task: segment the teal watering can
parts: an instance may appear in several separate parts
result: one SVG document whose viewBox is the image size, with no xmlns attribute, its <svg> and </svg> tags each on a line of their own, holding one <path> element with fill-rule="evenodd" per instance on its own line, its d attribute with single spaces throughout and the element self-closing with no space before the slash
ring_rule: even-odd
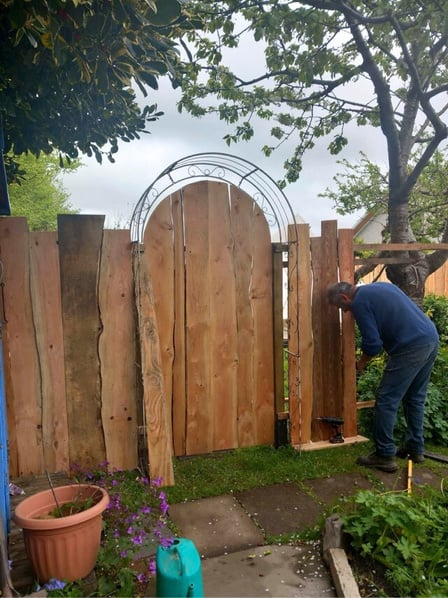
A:
<svg viewBox="0 0 448 598">
<path fill-rule="evenodd" d="M 204 598 L 200 556 L 194 544 L 191 540 L 183 538 L 176 538 L 170 547 L 166 547 L 158 546 L 156 554 L 156 594 L 157 598 L 188 598 Z"/>
</svg>

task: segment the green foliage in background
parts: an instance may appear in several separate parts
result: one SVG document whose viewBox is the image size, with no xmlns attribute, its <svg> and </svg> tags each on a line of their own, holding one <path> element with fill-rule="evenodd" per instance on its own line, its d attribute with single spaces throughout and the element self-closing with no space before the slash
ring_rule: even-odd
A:
<svg viewBox="0 0 448 598">
<path fill-rule="evenodd" d="M 346 504 L 344 513 L 341 517 L 352 547 L 364 558 L 373 558 L 388 568 L 386 575 L 396 588 L 398 596 L 446 596 L 448 592 L 448 564 L 445 556 L 448 546 L 448 498 L 442 493 L 434 491 L 426 487 L 423 495 L 410 495 L 403 493 L 389 493 L 381 494 L 371 491 L 361 491 Z"/>
<path fill-rule="evenodd" d="M 75 160 L 65 168 L 61 169 L 57 155 L 53 153 L 48 155 L 43 154 L 38 158 L 30 154 L 24 154 L 16 159 L 21 175 L 9 184 L 9 194 L 11 205 L 11 215 L 26 217 L 30 230 L 55 230 L 57 226 L 57 214 L 78 213 L 69 202 L 69 194 L 63 186 L 60 176 L 63 171 L 74 171 L 81 166 L 79 161 Z"/>
</svg>

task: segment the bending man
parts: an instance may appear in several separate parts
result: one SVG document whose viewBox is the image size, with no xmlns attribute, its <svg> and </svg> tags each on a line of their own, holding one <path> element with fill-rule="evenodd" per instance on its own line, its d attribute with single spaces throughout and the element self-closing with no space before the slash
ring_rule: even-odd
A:
<svg viewBox="0 0 448 598">
<path fill-rule="evenodd" d="M 328 302 L 342 310 L 352 312 L 362 337 L 362 354 L 356 365 L 357 371 L 362 372 L 369 361 L 384 349 L 388 357 L 376 395 L 374 415 L 373 438 L 376 450 L 372 454 L 358 458 L 357 464 L 393 473 L 398 467 L 394 456 L 405 457 L 409 455 L 416 463 L 423 462 L 424 442 L 423 427 L 426 393 L 432 369 L 439 347 L 439 338 L 435 325 L 415 303 L 395 285 L 381 282 L 358 286 L 343 281 L 328 288 Z M 398 409 L 402 400 L 407 427 L 405 446 L 397 451 L 393 435 Z"/>
</svg>

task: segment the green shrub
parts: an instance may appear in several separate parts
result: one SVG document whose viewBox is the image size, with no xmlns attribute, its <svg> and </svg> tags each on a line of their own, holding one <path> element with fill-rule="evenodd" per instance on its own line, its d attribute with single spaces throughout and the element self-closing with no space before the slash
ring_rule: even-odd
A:
<svg viewBox="0 0 448 598">
<path fill-rule="evenodd" d="M 446 545 L 448 534 L 448 501 L 446 496 L 425 486 L 425 493 L 417 496 L 403 493 L 389 493 L 381 494 L 371 491 L 361 491 L 347 503 L 341 516 L 350 544 L 361 556 L 375 559 L 387 568 L 387 577 L 397 589 L 397 596 L 446 596 L 448 591 L 448 567 L 446 559 Z"/>
<path fill-rule="evenodd" d="M 437 446 L 448 445 L 448 402 L 446 398 L 446 380 L 448 380 L 448 344 L 442 340 L 440 349 L 434 365 L 426 400 L 424 425 L 425 441 Z M 386 356 L 382 355 L 369 363 L 364 373 L 359 377 L 357 387 L 357 401 L 367 401 L 375 399 L 375 393 L 380 381 Z M 372 438 L 373 409 L 367 408 L 358 411 L 358 430 L 360 434 Z M 443 320 L 446 315 L 448 323 L 448 299 L 436 297 L 433 305 L 438 305 L 436 326 L 443 327 Z M 400 407 L 395 428 L 395 435 L 398 445 L 404 441 L 406 430 L 406 424 L 402 407 Z M 359 334 L 356 341 L 360 341 Z"/>
<path fill-rule="evenodd" d="M 448 298 L 444 296 L 439 296 L 432 294 L 428 294 L 423 301 L 423 309 L 432 320 L 437 328 L 440 338 L 441 344 L 445 344 L 448 343 Z"/>
</svg>

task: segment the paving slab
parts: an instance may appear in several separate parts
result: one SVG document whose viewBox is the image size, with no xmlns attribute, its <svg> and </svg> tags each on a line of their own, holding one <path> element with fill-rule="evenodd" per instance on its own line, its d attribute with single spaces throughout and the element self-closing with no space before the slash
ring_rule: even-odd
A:
<svg viewBox="0 0 448 598">
<path fill-rule="evenodd" d="M 264 531 L 268 535 L 278 535 L 288 533 L 300 532 L 316 525 L 323 512 L 322 506 L 308 494 L 294 483 L 271 485 L 240 492 L 235 492 L 235 496 L 248 514 Z"/>
<path fill-rule="evenodd" d="M 281 546 L 271 545 L 204 560 L 202 562 L 202 571 L 204 590 L 204 595 L 208 597 L 259 597 L 263 596 L 282 597 L 333 597 L 337 595 L 329 572 L 323 562 L 319 552 L 319 546 L 313 542 L 298 546 Z"/>
<path fill-rule="evenodd" d="M 201 557 L 212 557 L 262 545 L 264 544 L 264 537 L 262 533 L 233 496 L 229 495 L 215 497 L 175 504 L 169 507 L 169 517 L 181 531 L 181 536 L 191 539 L 194 543 Z"/>
<path fill-rule="evenodd" d="M 313 480 L 308 480 L 304 482 L 304 487 L 308 487 L 312 493 L 316 496 L 319 501 L 328 506 L 330 506 L 342 498 L 352 496 L 361 490 L 371 490 L 374 484 L 364 475 L 356 473 L 347 473 L 347 474 L 335 476 L 330 476 Z"/>
</svg>

